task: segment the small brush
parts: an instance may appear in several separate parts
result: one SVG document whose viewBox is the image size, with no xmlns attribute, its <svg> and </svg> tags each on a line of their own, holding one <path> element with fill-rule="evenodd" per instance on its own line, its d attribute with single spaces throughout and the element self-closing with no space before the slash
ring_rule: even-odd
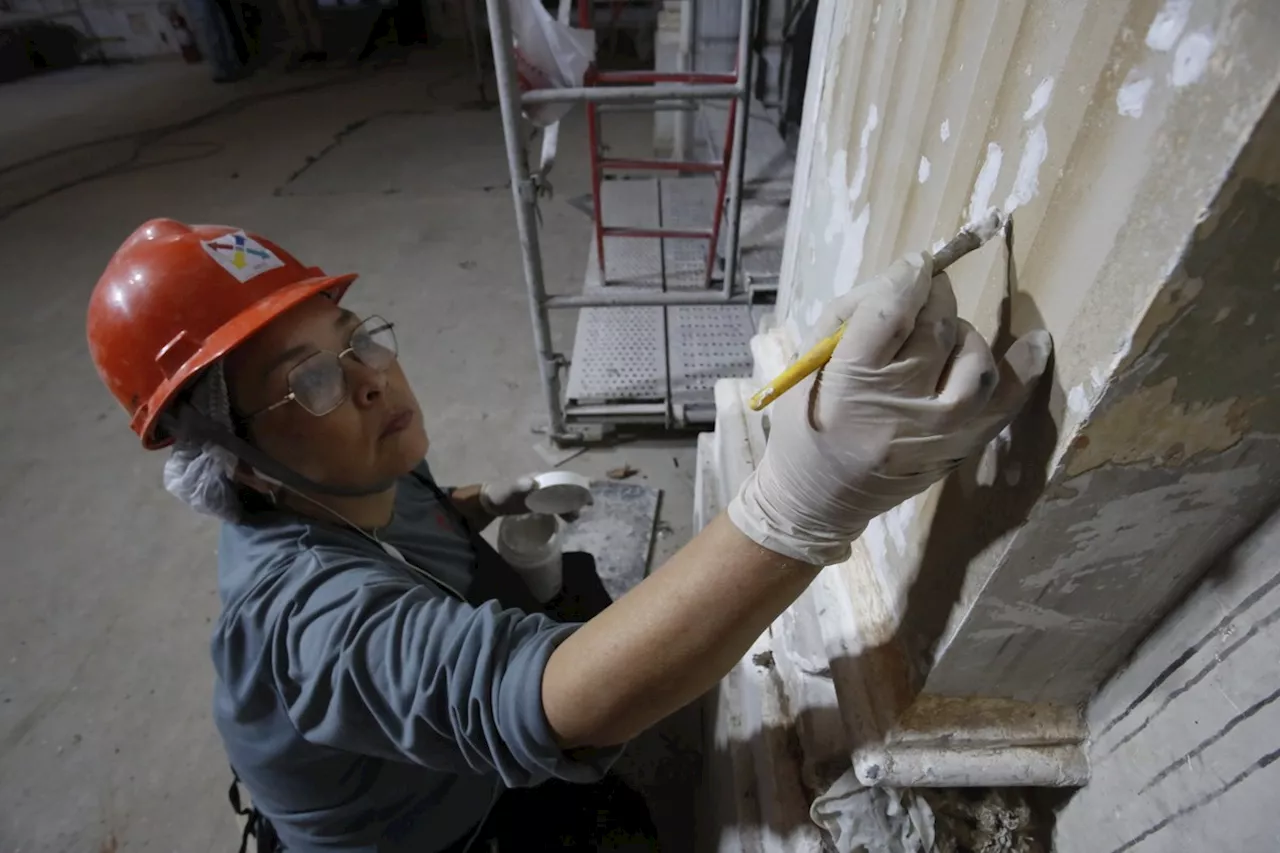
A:
<svg viewBox="0 0 1280 853">
<path fill-rule="evenodd" d="M 829 361 L 845 330 L 843 323 L 835 333 L 823 339 L 789 366 L 749 400 L 751 410 L 760 411 L 812 373 L 820 369 Z M 993 207 L 985 216 L 966 225 L 949 241 L 933 255 L 933 274 L 938 274 L 967 254 L 979 248 L 1006 227 L 1008 219 Z"/>
</svg>

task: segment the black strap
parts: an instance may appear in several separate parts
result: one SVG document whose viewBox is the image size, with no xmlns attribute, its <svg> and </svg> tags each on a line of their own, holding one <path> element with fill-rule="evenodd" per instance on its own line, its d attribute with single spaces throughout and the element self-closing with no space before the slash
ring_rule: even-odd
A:
<svg viewBox="0 0 1280 853">
<path fill-rule="evenodd" d="M 467 601 L 476 606 L 490 599 L 499 601 L 503 607 L 518 609 L 527 613 L 547 613 L 546 609 L 529 591 L 527 586 L 515 571 L 485 539 L 473 530 L 466 519 L 454 504 L 451 497 L 427 476 L 416 469 L 412 472 L 414 478 L 435 496 L 442 509 L 459 527 L 470 543 L 476 560 L 473 582 L 467 592 Z"/>
<path fill-rule="evenodd" d="M 161 415 L 160 423 L 164 433 L 191 441 L 211 443 L 226 449 L 261 475 L 293 489 L 340 497 L 361 497 L 385 491 L 394 484 L 395 479 L 365 487 L 344 487 L 317 483 L 276 460 L 190 405 L 179 405 L 171 408 Z"/>
<path fill-rule="evenodd" d="M 257 853 L 280 853 L 285 850 L 271 823 L 256 807 L 244 807 L 239 788 L 240 780 L 234 768 L 232 768 L 233 779 L 228 791 L 228 798 L 235 814 L 245 817 L 245 824 L 241 837 L 238 853 L 248 853 L 248 845 L 250 837 L 256 838 Z"/>
</svg>

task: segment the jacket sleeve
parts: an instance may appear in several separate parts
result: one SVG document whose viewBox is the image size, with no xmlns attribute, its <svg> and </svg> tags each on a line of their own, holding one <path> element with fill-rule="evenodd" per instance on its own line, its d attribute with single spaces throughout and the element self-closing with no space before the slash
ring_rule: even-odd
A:
<svg viewBox="0 0 1280 853">
<path fill-rule="evenodd" d="M 476 608 L 361 558 L 310 553 L 304 582 L 280 613 L 273 639 L 272 664 L 277 688 L 299 733 L 310 742 L 360 754 L 415 763 L 443 771 L 497 773 L 508 787 L 534 786 L 552 777 L 585 784 L 601 778 L 622 749 L 575 752 L 571 759 L 558 746 L 541 705 L 542 674 L 553 649 L 575 629 L 542 616 L 501 609 L 495 601 Z"/>
</svg>

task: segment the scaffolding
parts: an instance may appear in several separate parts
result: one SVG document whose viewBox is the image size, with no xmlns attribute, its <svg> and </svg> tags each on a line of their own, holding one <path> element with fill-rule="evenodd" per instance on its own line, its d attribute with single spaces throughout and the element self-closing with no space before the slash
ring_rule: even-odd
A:
<svg viewBox="0 0 1280 853">
<path fill-rule="evenodd" d="M 741 226 L 752 64 L 751 40 L 756 0 L 743 0 L 733 73 L 663 72 L 601 72 L 593 68 L 583 88 L 519 91 L 508 0 L 486 0 L 494 64 L 515 212 L 543 392 L 549 417 L 548 436 L 557 444 L 575 444 L 598 437 L 606 426 L 623 423 L 659 424 L 670 428 L 690 425 L 691 420 L 671 394 L 671 373 L 666 350 L 667 324 L 665 311 L 659 327 L 631 331 L 642 339 L 656 334 L 662 340 L 666 390 L 659 402 L 620 403 L 603 400 L 590 405 L 566 406 L 560 374 L 570 363 L 552 344 L 549 317 L 551 310 L 746 306 L 752 297 L 748 289 L 738 287 Z M 576 295 L 547 295 L 537 227 L 538 192 L 555 158 L 559 127 L 553 126 L 545 131 L 538 170 L 530 171 L 521 131 L 523 107 L 551 103 L 585 103 L 590 138 L 595 260 L 599 268 L 599 285 Z M 688 160 L 685 145 L 677 141 L 677 160 L 627 160 L 604 157 L 600 149 L 600 114 L 608 109 L 693 110 L 700 101 L 729 102 L 724 144 L 719 161 Z M 604 177 L 611 169 L 714 176 L 718 179 L 711 223 L 707 228 L 640 227 L 604 223 Z M 606 287 L 606 238 L 707 241 L 705 273 L 697 289 L 667 290 L 664 272 L 660 291 L 630 287 Z M 594 4 L 589 0 L 579 0 L 579 26 L 589 28 Z M 714 286 L 722 226 L 724 233 L 724 271 L 718 287 Z M 568 21 L 569 0 L 561 0 L 559 20 Z M 735 316 L 748 317 L 747 308 L 739 307 Z"/>
</svg>

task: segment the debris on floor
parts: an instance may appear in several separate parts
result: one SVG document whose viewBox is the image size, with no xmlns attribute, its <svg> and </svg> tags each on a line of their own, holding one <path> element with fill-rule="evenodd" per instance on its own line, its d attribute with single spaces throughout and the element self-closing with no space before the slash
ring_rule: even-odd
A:
<svg viewBox="0 0 1280 853">
<path fill-rule="evenodd" d="M 591 482 L 592 504 L 584 509 L 577 520 L 568 526 L 563 541 L 563 551 L 584 551 L 595 556 L 597 573 L 610 596 L 615 601 L 646 577 L 654 535 L 661 490 L 647 486 L 605 480 Z"/>
<path fill-rule="evenodd" d="M 895 789 L 884 787 L 865 788 L 849 770 L 811 804 L 810 818 L 826 832 L 828 846 L 838 853 L 1048 853 L 1048 829 L 1037 820 L 1026 790 L 1013 788 L 940 788 Z M 766 662 L 756 659 L 755 664 L 763 666 Z"/>
<path fill-rule="evenodd" d="M 639 470 L 625 463 L 622 466 L 611 469 L 606 472 L 608 478 L 612 480 L 625 480 L 639 473 Z"/>
<path fill-rule="evenodd" d="M 1005 788 L 918 789 L 933 809 L 937 833 L 937 853 L 1047 853 L 1049 846 L 1043 839 L 1045 831 L 1036 820 L 1025 790 Z"/>
</svg>

